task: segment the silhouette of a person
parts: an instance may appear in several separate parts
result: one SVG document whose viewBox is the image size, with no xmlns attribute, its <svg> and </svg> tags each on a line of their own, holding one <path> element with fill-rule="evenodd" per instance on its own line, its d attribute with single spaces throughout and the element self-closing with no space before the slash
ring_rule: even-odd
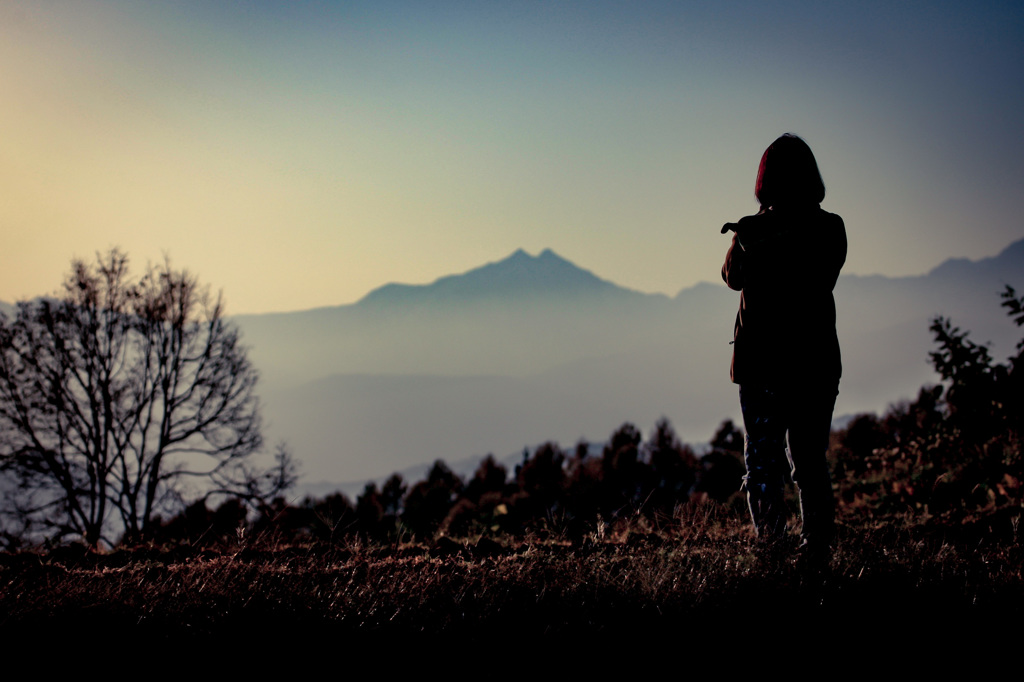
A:
<svg viewBox="0 0 1024 682">
<path fill-rule="evenodd" d="M 761 207 L 757 214 L 723 226 L 722 232 L 735 231 L 721 274 L 729 287 L 742 293 L 735 325 L 731 379 L 738 385 L 746 436 L 744 457 L 747 469 L 744 484 L 753 523 L 759 538 L 769 542 L 780 540 L 786 533 L 784 494 L 787 466 L 799 490 L 802 521 L 802 549 L 813 556 L 827 556 L 834 533 L 835 502 L 826 458 L 832 416 L 842 371 L 833 290 L 847 254 L 847 239 L 843 219 L 819 208 L 826 192 L 812 151 L 801 138 L 787 133 L 771 143 L 761 158 L 754 191 Z"/>
</svg>

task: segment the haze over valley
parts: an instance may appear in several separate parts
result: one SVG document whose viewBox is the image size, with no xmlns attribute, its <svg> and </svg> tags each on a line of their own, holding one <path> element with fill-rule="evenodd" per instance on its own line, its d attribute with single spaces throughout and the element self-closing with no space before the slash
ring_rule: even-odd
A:
<svg viewBox="0 0 1024 682">
<path fill-rule="evenodd" d="M 601 442 L 622 422 L 631 421 L 646 433 L 662 415 L 669 418 L 684 442 L 705 443 L 724 418 L 740 421 L 735 387 L 729 380 L 730 344 L 739 294 L 719 284 L 703 283 L 683 289 L 674 297 L 636 292 L 611 283 L 546 249 L 535 256 L 519 250 L 502 260 L 425 285 L 385 284 L 354 304 L 303 311 L 235 317 L 260 373 L 268 442 L 285 439 L 302 462 L 305 484 L 322 488 L 377 478 L 442 458 L 451 463 L 493 453 L 501 459 L 551 439 L 569 448 L 580 439 Z M 845 371 L 835 412 L 838 419 L 861 411 L 883 411 L 889 403 L 913 397 L 922 384 L 937 381 L 926 357 L 932 346 L 928 325 L 935 315 L 946 315 L 978 342 L 992 341 L 992 356 L 1001 361 L 1009 354 L 1020 333 L 1000 308 L 999 293 L 1006 283 L 1024 289 L 1024 243 L 1021 239 L 995 257 L 975 261 L 952 259 L 917 277 L 842 276 L 835 290 Z"/>
</svg>

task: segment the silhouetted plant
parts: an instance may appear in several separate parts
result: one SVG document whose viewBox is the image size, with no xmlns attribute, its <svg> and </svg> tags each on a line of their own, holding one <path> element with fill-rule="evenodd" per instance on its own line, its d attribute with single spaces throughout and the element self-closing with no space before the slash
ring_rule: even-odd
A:
<svg viewBox="0 0 1024 682">
<path fill-rule="evenodd" d="M 392 517 L 396 518 L 402 513 L 402 502 L 407 492 L 407 487 L 402 476 L 398 473 L 394 473 L 383 483 L 380 494 L 380 499 L 386 517 Z"/>
<path fill-rule="evenodd" d="M 937 317 L 930 327 L 939 348 L 928 355 L 935 369 L 946 383 L 945 400 L 949 425 L 964 432 L 964 437 L 970 440 L 988 439 L 998 431 L 1003 413 L 1000 408 L 1007 383 L 1007 367 L 994 364 L 986 346 L 976 344 L 968 338 L 968 334 L 953 326 L 947 318 Z"/>
<path fill-rule="evenodd" d="M 155 529 L 157 514 L 177 511 L 186 497 L 236 497 L 254 503 L 267 502 L 295 482 L 294 462 L 285 448 L 279 448 L 274 466 L 257 467 L 253 458 L 262 445 L 260 413 L 255 392 L 257 376 L 235 326 L 225 321 L 223 303 L 187 271 L 173 270 L 168 262 L 149 268 L 139 280 L 130 277 L 127 256 L 115 249 L 91 264 L 76 259 L 59 298 L 20 302 L 15 320 L 0 315 L 0 460 L 7 483 L 2 511 L 57 538 L 78 536 L 91 546 L 100 543 L 114 518 L 129 541 L 142 539 Z"/>
<path fill-rule="evenodd" d="M 994 363 L 987 348 L 971 342 L 968 333 L 953 326 L 949 320 L 939 317 L 930 325 L 938 348 L 929 354 L 933 365 L 946 384 L 922 388 L 915 402 L 893 405 L 879 421 L 860 417 L 836 436 L 836 469 L 842 510 L 849 515 L 888 515 L 915 514 L 945 523 L 977 523 L 988 517 L 1006 533 L 1020 520 L 1024 466 L 1020 451 L 1021 390 L 1018 363 L 1024 343 L 1018 344 L 1018 356 L 1005 365 Z M 1021 302 L 1007 286 L 1003 303 L 1016 323 L 1021 319 Z"/>
<path fill-rule="evenodd" d="M 441 532 L 446 535 L 460 537 L 469 536 L 474 530 L 479 531 L 483 529 L 479 516 L 479 506 L 471 499 L 464 497 L 458 500 L 450 509 L 441 526 Z"/>
<path fill-rule="evenodd" d="M 582 439 L 576 446 L 574 453 L 567 466 L 567 493 L 566 510 L 569 516 L 570 534 L 577 538 L 581 538 L 593 529 L 593 525 L 601 511 L 603 482 L 604 478 L 603 459 L 590 455 L 590 445 Z"/>
<path fill-rule="evenodd" d="M 646 477 L 646 466 L 639 458 L 639 449 L 642 437 L 638 429 L 631 423 L 624 423 L 612 435 L 602 454 L 603 484 L 603 497 L 602 510 L 610 518 L 621 516 L 630 516 L 640 509 L 645 497 L 643 484 Z"/>
<path fill-rule="evenodd" d="M 693 451 L 680 443 L 668 419 L 662 418 L 657 423 L 645 447 L 646 453 L 650 468 L 652 491 L 649 506 L 663 516 L 670 517 L 676 505 L 686 502 L 696 482 L 700 465 Z"/>
<path fill-rule="evenodd" d="M 367 483 L 362 494 L 357 497 L 355 506 L 356 526 L 357 531 L 369 537 L 376 538 L 386 537 L 388 530 L 384 524 L 385 509 L 375 483 Z"/>
<path fill-rule="evenodd" d="M 312 500 L 307 498 L 308 505 L 293 506 L 284 498 L 279 496 L 267 503 L 260 506 L 258 515 L 252 524 L 251 535 L 265 540 L 269 542 L 286 543 L 310 541 L 313 537 L 313 525 Z"/>
<path fill-rule="evenodd" d="M 470 481 L 465 486 L 464 497 L 477 503 L 484 494 L 492 492 L 503 492 L 507 484 L 508 472 L 504 466 L 496 462 L 493 455 L 489 454 L 481 462 Z"/>
<path fill-rule="evenodd" d="M 739 491 L 745 471 L 743 459 L 743 431 L 727 418 L 719 427 L 710 442 L 711 450 L 701 458 L 701 471 L 694 489 L 705 494 L 711 499 L 718 502 L 724 502 Z"/>
<path fill-rule="evenodd" d="M 558 512 L 563 503 L 567 479 L 564 468 L 565 456 L 556 443 L 548 442 L 538 448 L 530 458 L 516 468 L 516 480 L 520 489 L 525 495 L 525 499 L 517 503 L 521 513 L 526 512 L 531 518 L 541 520 L 550 519 Z"/>
<path fill-rule="evenodd" d="M 438 529 L 456 500 L 463 487 L 461 479 L 449 469 L 443 461 L 437 460 L 431 468 L 426 479 L 414 485 L 405 498 L 402 522 L 418 537 L 423 538 L 431 536 Z"/>
<path fill-rule="evenodd" d="M 311 526 L 314 537 L 324 540 L 336 541 L 342 538 L 351 531 L 356 522 L 356 515 L 354 506 L 344 494 L 338 492 L 327 496 L 320 500 L 307 500 L 306 505 L 312 512 Z"/>
<path fill-rule="evenodd" d="M 236 542 L 247 527 L 248 510 L 242 501 L 236 498 L 228 498 L 214 511 L 209 510 L 203 500 L 196 501 L 153 530 L 150 539 L 158 543 L 181 543 L 206 546 L 218 544 L 230 544 Z"/>
<path fill-rule="evenodd" d="M 725 419 L 716 431 L 709 443 L 712 450 L 732 454 L 741 457 L 744 449 L 744 433 L 742 429 L 735 425 L 731 419 Z"/>
<path fill-rule="evenodd" d="M 1006 390 L 1004 394 L 1007 400 L 1006 410 L 1012 427 L 1019 435 L 1024 428 L 1024 337 L 1016 345 L 1017 354 L 1009 359 L 1008 373 Z M 1014 289 L 1007 285 L 1002 295 L 1003 301 L 1001 305 L 1007 309 L 1007 313 L 1018 327 L 1024 326 L 1024 297 L 1018 298 Z"/>
</svg>

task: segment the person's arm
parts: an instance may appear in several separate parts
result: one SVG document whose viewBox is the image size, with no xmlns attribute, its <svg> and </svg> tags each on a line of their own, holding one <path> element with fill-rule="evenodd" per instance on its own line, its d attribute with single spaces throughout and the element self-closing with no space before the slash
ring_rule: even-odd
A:
<svg viewBox="0 0 1024 682">
<path fill-rule="evenodd" d="M 721 232 L 734 231 L 733 240 L 722 269 L 723 280 L 732 289 L 739 291 L 748 285 L 754 268 L 760 273 L 765 250 L 771 252 L 772 244 L 780 236 L 774 226 L 774 222 L 766 209 L 762 208 L 757 214 L 741 218 L 737 223 L 726 223 Z"/>
<path fill-rule="evenodd" d="M 833 288 L 846 259 L 848 251 L 848 245 L 847 236 L 844 223 L 841 217 L 836 216 L 838 224 L 837 237 L 838 246 L 836 251 L 835 274 L 835 279 L 833 282 Z"/>
<path fill-rule="evenodd" d="M 731 289 L 741 291 L 744 285 L 744 270 L 745 254 L 743 248 L 739 242 L 738 235 L 734 235 L 722 269 L 722 276 L 724 281 Z"/>
<path fill-rule="evenodd" d="M 822 251 L 809 261 L 812 266 L 807 274 L 816 287 L 832 291 L 835 286 L 847 256 L 847 237 L 843 220 L 838 216 L 833 215 L 822 235 Z"/>
</svg>

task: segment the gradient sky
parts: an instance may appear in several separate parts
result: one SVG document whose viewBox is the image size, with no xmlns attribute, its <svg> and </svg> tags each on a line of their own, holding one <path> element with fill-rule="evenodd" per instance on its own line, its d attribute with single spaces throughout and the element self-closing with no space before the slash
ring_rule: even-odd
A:
<svg viewBox="0 0 1024 682">
<path fill-rule="evenodd" d="M 846 273 L 902 275 L 923 273 L 948 257 L 984 258 L 1024 236 L 1018 205 L 1024 178 L 1024 4 L 971 2 L 430 2 L 0 1 L 0 225 L 0 301 L 55 292 L 73 259 L 119 245 L 139 268 L 166 255 L 225 293 L 229 314 L 289 310 L 353 302 L 386 281 L 425 282 L 505 257 L 519 246 L 534 254 L 546 247 L 623 286 L 672 294 L 701 280 L 715 281 L 729 240 L 718 232 L 722 223 L 756 211 L 752 185 L 761 153 L 776 136 L 789 130 L 803 136 L 816 154 L 828 191 L 823 207 L 845 218 L 851 244 Z"/>
</svg>

